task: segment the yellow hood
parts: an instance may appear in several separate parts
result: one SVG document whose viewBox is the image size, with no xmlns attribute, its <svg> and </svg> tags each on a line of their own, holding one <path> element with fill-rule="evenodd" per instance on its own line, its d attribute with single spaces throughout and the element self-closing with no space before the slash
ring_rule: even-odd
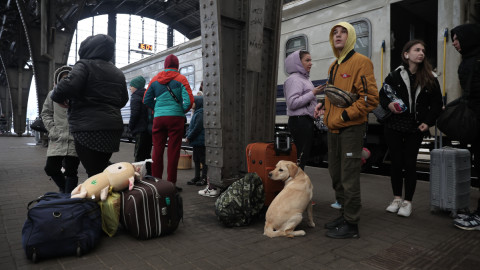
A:
<svg viewBox="0 0 480 270">
<path fill-rule="evenodd" d="M 356 33 L 354 27 L 350 24 L 346 22 L 340 22 L 335 25 L 332 28 L 330 32 L 329 38 L 332 49 L 334 54 L 337 59 L 338 64 L 341 64 L 347 54 L 352 50 L 353 50 L 356 42 Z M 347 41 L 346 41 L 344 49 L 343 49 L 340 54 L 337 49 L 334 46 L 333 36 L 333 32 L 334 30 L 337 26 L 341 26 L 347 29 L 348 34 Z"/>
</svg>

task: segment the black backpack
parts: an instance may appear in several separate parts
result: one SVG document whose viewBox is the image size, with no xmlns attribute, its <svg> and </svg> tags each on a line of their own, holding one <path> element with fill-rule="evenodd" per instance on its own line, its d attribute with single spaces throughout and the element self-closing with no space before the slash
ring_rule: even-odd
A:
<svg viewBox="0 0 480 270">
<path fill-rule="evenodd" d="M 260 213 L 264 205 L 265 198 L 263 184 L 261 178 L 255 173 L 247 173 L 245 177 L 232 183 L 217 199 L 215 205 L 216 209 L 215 210 L 217 217 L 226 227 L 243 226 L 250 224 L 255 217 Z"/>
</svg>

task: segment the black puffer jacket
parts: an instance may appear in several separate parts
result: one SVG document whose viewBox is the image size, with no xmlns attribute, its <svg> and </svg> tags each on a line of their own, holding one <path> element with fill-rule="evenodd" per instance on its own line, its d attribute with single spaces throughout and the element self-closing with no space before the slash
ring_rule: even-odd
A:
<svg viewBox="0 0 480 270">
<path fill-rule="evenodd" d="M 424 123 L 431 127 L 435 125 L 435 122 L 441 112 L 443 104 L 441 90 L 438 82 L 435 78 L 435 87 L 432 89 L 417 89 L 416 99 L 410 102 L 410 84 L 408 72 L 404 66 L 400 66 L 394 71 L 389 74 L 385 79 L 385 83 L 390 85 L 396 92 L 398 97 L 407 105 L 408 110 L 400 114 L 393 114 L 385 120 L 385 125 L 393 129 L 401 131 L 401 123 L 404 123 L 413 119 L 413 130 L 408 131 L 414 131 L 422 123 Z M 382 107 L 389 111 L 388 105 L 391 101 L 386 95 L 382 87 L 379 94 Z"/>
<path fill-rule="evenodd" d="M 458 26 L 451 30 L 452 39 L 456 33 L 461 48 L 462 60 L 458 68 L 458 75 L 461 87 L 464 91 L 467 86 L 468 80 L 471 72 L 473 72 L 470 90 L 470 95 L 468 98 L 468 104 L 471 109 L 475 111 L 478 117 L 480 117 L 480 37 L 480 24 L 467 24 Z"/>
<path fill-rule="evenodd" d="M 145 88 L 137 89 L 131 96 L 130 103 L 131 115 L 130 113 L 129 128 L 133 135 L 147 131 L 148 123 L 148 107 L 143 104 L 143 97 L 145 92 Z"/>
<path fill-rule="evenodd" d="M 51 96 L 52 100 L 58 103 L 63 103 L 67 101 L 69 105 L 68 114 L 70 132 L 87 131 L 114 130 L 123 130 L 123 122 L 120 110 L 128 101 L 128 94 L 125 77 L 122 72 L 110 62 L 114 54 L 115 47 L 113 39 L 106 35 L 100 34 L 89 37 L 81 43 L 79 51 L 80 60 L 74 65 L 72 70 L 66 78 L 60 81 L 54 90 Z"/>
</svg>

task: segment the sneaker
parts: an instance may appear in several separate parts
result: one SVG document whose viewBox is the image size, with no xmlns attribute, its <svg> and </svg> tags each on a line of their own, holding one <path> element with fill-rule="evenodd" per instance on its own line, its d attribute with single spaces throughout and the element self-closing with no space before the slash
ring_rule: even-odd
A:
<svg viewBox="0 0 480 270">
<path fill-rule="evenodd" d="M 402 199 L 394 199 L 391 203 L 386 209 L 386 211 L 393 213 L 397 213 L 399 210 L 402 204 Z"/>
<path fill-rule="evenodd" d="M 478 213 L 470 216 L 465 219 L 461 220 L 455 220 L 454 222 L 454 226 L 464 230 L 480 230 L 480 216 Z"/>
<path fill-rule="evenodd" d="M 208 187 L 204 189 L 199 191 L 198 192 L 199 195 L 209 197 L 216 197 L 218 196 L 220 192 L 219 193 L 218 189 L 209 189 Z"/>
<path fill-rule="evenodd" d="M 341 204 L 338 203 L 338 201 L 334 202 L 336 203 L 331 204 L 331 207 L 335 209 L 341 209 Z"/>
<path fill-rule="evenodd" d="M 345 220 L 343 216 L 343 215 L 339 217 L 332 221 L 325 224 L 324 227 L 329 230 L 334 229 L 343 223 Z"/>
<path fill-rule="evenodd" d="M 458 213 L 454 219 L 454 222 L 464 220 L 470 217 L 472 215 L 470 214 L 462 213 Z"/>
<path fill-rule="evenodd" d="M 187 185 L 196 185 L 197 182 L 201 180 L 200 179 L 199 177 L 196 177 L 192 178 L 189 182 L 188 180 Z"/>
<path fill-rule="evenodd" d="M 204 178 L 202 179 L 197 182 L 196 181 L 196 186 L 203 186 L 207 185 L 207 180 L 208 179 Z"/>
<path fill-rule="evenodd" d="M 401 216 L 408 217 L 411 215 L 412 209 L 412 203 L 407 201 L 404 201 L 401 205 L 400 209 L 398 211 L 397 215 Z"/>
<path fill-rule="evenodd" d="M 333 229 L 329 230 L 325 235 L 331 238 L 341 239 L 354 238 L 359 238 L 358 224 L 352 224 L 344 220 L 339 226 Z"/>
</svg>

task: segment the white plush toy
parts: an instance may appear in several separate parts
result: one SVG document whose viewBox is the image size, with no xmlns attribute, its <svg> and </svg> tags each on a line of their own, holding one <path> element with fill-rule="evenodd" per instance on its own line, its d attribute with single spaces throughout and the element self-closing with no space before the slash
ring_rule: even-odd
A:
<svg viewBox="0 0 480 270">
<path fill-rule="evenodd" d="M 145 159 L 147 160 L 132 163 L 135 169 L 135 175 L 136 179 L 140 180 L 144 178 L 147 173 L 146 163 L 153 163 L 153 160 L 151 159 Z"/>
<path fill-rule="evenodd" d="M 106 200 L 110 186 L 112 187 L 113 191 L 121 191 L 129 187 L 130 191 L 133 187 L 134 179 L 136 172 L 135 167 L 131 163 L 125 162 L 119 162 L 121 163 L 116 163 L 109 166 L 101 173 L 95 175 L 89 178 L 73 190 L 71 198 L 88 198 L 96 201 L 101 200 Z"/>
</svg>

